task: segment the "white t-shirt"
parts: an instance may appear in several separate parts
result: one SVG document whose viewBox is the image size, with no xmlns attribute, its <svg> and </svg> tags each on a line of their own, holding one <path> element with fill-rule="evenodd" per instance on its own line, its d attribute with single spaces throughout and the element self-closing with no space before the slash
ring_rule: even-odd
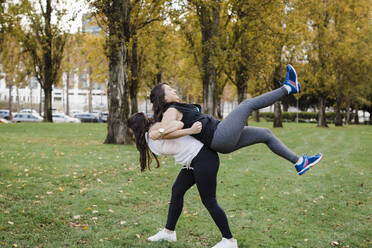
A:
<svg viewBox="0 0 372 248">
<path fill-rule="evenodd" d="M 152 140 L 146 132 L 145 136 L 149 147 L 152 152 L 157 155 L 171 155 L 174 157 L 177 164 L 185 165 L 188 168 L 194 158 L 199 152 L 204 145 L 198 140 L 188 135 L 174 139 Z"/>
</svg>

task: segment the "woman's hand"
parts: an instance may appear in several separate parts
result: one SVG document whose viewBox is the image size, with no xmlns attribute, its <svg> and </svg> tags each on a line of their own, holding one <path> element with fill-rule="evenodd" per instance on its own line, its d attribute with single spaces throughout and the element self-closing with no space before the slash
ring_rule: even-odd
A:
<svg viewBox="0 0 372 248">
<path fill-rule="evenodd" d="M 198 121 L 194 123 L 190 128 L 191 134 L 197 134 L 201 132 L 202 128 L 202 123 Z"/>
</svg>

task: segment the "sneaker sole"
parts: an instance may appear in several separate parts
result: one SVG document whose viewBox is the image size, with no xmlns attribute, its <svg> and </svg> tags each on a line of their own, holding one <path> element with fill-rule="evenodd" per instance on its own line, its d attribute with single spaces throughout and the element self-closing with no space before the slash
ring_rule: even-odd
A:
<svg viewBox="0 0 372 248">
<path fill-rule="evenodd" d="M 175 242 L 178 240 L 170 240 L 166 239 L 156 240 L 152 240 L 146 239 L 150 242 Z"/>
<path fill-rule="evenodd" d="M 297 74 L 295 69 L 290 63 L 289 65 L 292 69 L 294 72 L 296 76 L 296 83 L 295 81 L 296 85 L 297 93 L 300 93 L 301 92 L 301 88 L 299 83 L 298 80 Z"/>
<path fill-rule="evenodd" d="M 302 175 L 306 172 L 312 167 L 319 163 L 321 160 L 323 156 L 322 154 L 320 158 L 319 158 L 311 164 L 310 164 L 304 169 L 297 174 Z"/>
</svg>

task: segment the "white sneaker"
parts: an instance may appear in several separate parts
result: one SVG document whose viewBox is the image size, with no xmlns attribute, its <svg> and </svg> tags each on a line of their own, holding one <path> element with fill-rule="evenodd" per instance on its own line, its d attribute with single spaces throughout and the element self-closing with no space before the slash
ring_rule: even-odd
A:
<svg viewBox="0 0 372 248">
<path fill-rule="evenodd" d="M 211 248 L 238 248 L 237 241 L 236 239 L 231 240 L 224 238 L 222 238 L 222 240 L 214 246 Z"/>
<path fill-rule="evenodd" d="M 164 229 L 163 229 L 156 234 L 148 238 L 148 241 L 154 242 L 161 241 L 168 241 L 173 242 L 177 241 L 176 234 L 175 230 L 172 234 L 170 234 Z"/>
</svg>

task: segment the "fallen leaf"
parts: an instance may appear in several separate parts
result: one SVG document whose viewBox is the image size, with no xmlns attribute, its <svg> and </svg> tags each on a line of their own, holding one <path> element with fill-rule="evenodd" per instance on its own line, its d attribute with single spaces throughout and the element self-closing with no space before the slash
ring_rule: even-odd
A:
<svg viewBox="0 0 372 248">
<path fill-rule="evenodd" d="M 333 247 L 337 246 L 340 244 L 336 241 L 332 241 L 330 245 Z"/>
<path fill-rule="evenodd" d="M 88 229 L 88 224 L 83 224 L 71 222 L 68 222 L 68 225 L 75 228 L 80 228 L 78 229 L 84 230 Z"/>
</svg>

